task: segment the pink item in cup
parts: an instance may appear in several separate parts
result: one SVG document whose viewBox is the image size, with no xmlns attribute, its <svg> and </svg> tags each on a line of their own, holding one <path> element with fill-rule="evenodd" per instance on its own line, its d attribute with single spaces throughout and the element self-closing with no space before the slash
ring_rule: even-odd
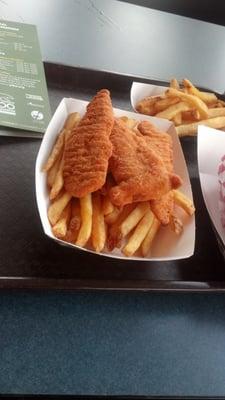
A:
<svg viewBox="0 0 225 400">
<path fill-rule="evenodd" d="M 221 162 L 218 169 L 219 187 L 220 185 L 219 192 L 219 209 L 221 217 L 221 222 L 223 227 L 225 228 L 225 155 L 221 158 Z"/>
</svg>

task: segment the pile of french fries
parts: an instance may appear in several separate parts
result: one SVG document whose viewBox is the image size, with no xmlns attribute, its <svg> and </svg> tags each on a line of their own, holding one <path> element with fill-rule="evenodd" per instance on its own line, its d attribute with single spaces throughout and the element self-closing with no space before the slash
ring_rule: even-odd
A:
<svg viewBox="0 0 225 400">
<path fill-rule="evenodd" d="M 138 112 L 160 118 L 164 118 L 172 121 L 175 125 L 178 136 L 194 136 L 197 132 L 198 125 L 202 124 L 217 129 L 221 129 L 225 127 L 225 102 L 218 99 L 214 93 L 200 91 L 187 79 L 183 79 L 181 87 L 177 80 L 173 78 L 170 82 L 170 88 L 161 95 L 148 97 L 140 101 L 136 106 Z"/>
<path fill-rule="evenodd" d="M 125 256 L 140 255 L 144 257 L 149 255 L 152 244 L 160 228 L 160 224 L 151 210 L 149 202 L 140 202 L 127 205 L 120 209 L 114 206 L 111 202 L 108 194 L 108 190 L 110 186 L 110 175 L 107 176 L 106 185 L 96 192 L 91 193 L 80 199 L 73 197 L 65 191 L 63 179 L 63 164 L 64 146 L 72 130 L 79 123 L 81 116 L 77 113 L 72 113 L 68 117 L 63 128 L 59 134 L 49 157 L 42 170 L 47 174 L 47 183 L 49 190 L 49 196 L 50 204 L 48 210 L 48 218 L 51 225 L 54 236 L 65 241 L 81 247 L 86 247 L 93 250 L 98 253 L 104 250 L 111 251 L 116 248 L 120 248 Z M 192 201 L 179 191 L 175 190 L 173 191 L 175 203 L 184 210 L 186 214 L 192 215 L 195 210 Z M 171 216 L 170 230 L 178 235 L 182 233 L 183 229 L 183 222 L 175 214 Z M 137 130 L 138 121 L 125 117 L 120 117 L 127 125 L 130 129 Z"/>
</svg>

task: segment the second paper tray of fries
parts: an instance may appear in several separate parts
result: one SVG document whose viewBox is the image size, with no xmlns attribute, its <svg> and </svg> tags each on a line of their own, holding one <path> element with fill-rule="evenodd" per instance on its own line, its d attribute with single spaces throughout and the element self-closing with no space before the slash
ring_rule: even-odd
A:
<svg viewBox="0 0 225 400">
<path fill-rule="evenodd" d="M 174 123 L 177 133 L 180 138 L 186 136 L 196 136 L 199 124 L 213 128 L 222 129 L 225 127 L 225 102 L 217 97 L 214 93 L 201 91 L 194 86 L 188 79 L 183 79 L 180 84 L 176 79 L 171 79 L 169 87 L 161 86 L 145 83 L 133 82 L 131 89 L 130 96 L 132 106 L 135 111 L 148 115 L 167 119 Z"/>
<path fill-rule="evenodd" d="M 36 196 L 39 213 L 44 232 L 49 237 L 62 245 L 71 247 L 79 251 L 89 252 L 103 256 L 117 258 L 125 260 L 154 261 L 161 261 L 181 259 L 189 257 L 194 254 L 195 234 L 195 217 L 191 210 L 193 200 L 191 186 L 187 168 L 182 149 L 173 124 L 169 121 L 158 118 L 154 118 L 144 115 L 113 108 L 114 117 L 120 118 L 127 123 L 134 126 L 135 122 L 148 121 L 152 122 L 158 128 L 167 133 L 171 136 L 172 140 L 174 163 L 174 171 L 182 178 L 182 185 L 179 189 L 178 199 L 178 203 L 175 207 L 176 213 L 176 217 L 173 221 L 175 225 L 172 230 L 170 225 L 164 227 L 157 225 L 155 230 L 157 233 L 154 238 L 149 249 L 141 254 L 141 241 L 140 246 L 137 244 L 138 240 L 144 241 L 138 237 L 139 233 L 143 236 L 143 226 L 149 223 L 147 216 L 145 223 L 143 220 L 147 212 L 151 213 L 146 202 L 140 202 L 131 207 L 130 212 L 126 212 L 126 222 L 123 227 L 126 232 L 127 236 L 122 238 L 122 243 L 118 246 L 109 250 L 107 246 L 107 235 L 110 228 L 110 222 L 104 232 L 105 238 L 103 247 L 99 250 L 90 243 L 90 240 L 84 245 L 78 241 L 73 243 L 56 234 L 57 228 L 57 219 L 53 213 L 51 224 L 49 218 L 49 210 L 52 203 L 50 199 L 52 193 L 54 207 L 58 200 L 62 203 L 64 200 L 64 223 L 68 216 L 68 210 L 67 205 L 71 203 L 71 197 L 65 192 L 54 196 L 53 188 L 49 189 L 49 175 L 43 169 L 56 142 L 60 132 L 66 135 L 65 124 L 72 112 L 82 118 L 85 113 L 88 102 L 70 98 L 64 98 L 59 105 L 48 127 L 41 144 L 36 162 L 35 181 L 36 179 Z M 83 210 L 85 214 L 82 215 L 82 201 L 84 200 L 79 199 L 80 205 L 81 229 L 88 230 L 95 229 L 95 223 L 99 224 L 99 215 L 97 216 L 98 220 L 94 220 L 94 215 L 87 215 L 89 211 L 101 207 L 99 200 L 99 194 L 92 194 L 83 205 Z M 120 214 L 121 210 L 110 209 L 110 205 L 103 199 L 102 203 L 108 209 L 104 224 L 105 226 L 110 219 L 110 215 Z M 190 202 L 190 207 L 181 207 L 177 206 L 184 200 Z M 135 251 L 129 253 L 128 247 L 134 245 Z M 100 195 L 104 198 L 104 190 Z M 122 249 L 127 248 L 127 253 Z M 62 225 L 58 227 L 60 232 Z M 142 222 L 142 227 L 138 225 Z M 147 229 L 145 226 L 146 232 L 147 237 Z M 60 163 L 58 159 L 58 167 Z M 93 218 L 91 222 L 89 218 Z M 65 211 L 67 208 L 67 215 Z M 63 214 L 61 218 L 63 221 Z"/>
</svg>

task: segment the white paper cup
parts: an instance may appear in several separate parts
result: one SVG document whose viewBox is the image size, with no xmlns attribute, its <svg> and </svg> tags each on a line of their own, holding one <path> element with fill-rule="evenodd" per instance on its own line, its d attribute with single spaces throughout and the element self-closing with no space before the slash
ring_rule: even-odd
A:
<svg viewBox="0 0 225 400">
<path fill-rule="evenodd" d="M 201 187 L 205 203 L 217 237 L 220 249 L 224 256 L 225 250 L 225 229 L 222 223 L 220 203 L 220 189 L 218 171 L 221 159 L 225 153 L 225 132 L 204 126 L 198 126 L 198 164 Z"/>
</svg>

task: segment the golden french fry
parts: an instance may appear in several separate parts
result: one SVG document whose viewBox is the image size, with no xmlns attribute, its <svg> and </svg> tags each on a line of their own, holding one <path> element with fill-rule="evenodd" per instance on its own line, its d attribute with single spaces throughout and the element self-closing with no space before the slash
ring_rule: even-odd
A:
<svg viewBox="0 0 225 400">
<path fill-rule="evenodd" d="M 209 111 L 209 118 L 213 118 L 221 116 L 225 116 L 225 107 L 222 107 L 218 108 L 210 108 Z"/>
<path fill-rule="evenodd" d="M 115 207 L 113 211 L 109 214 L 105 216 L 105 222 L 108 224 L 106 225 L 111 225 L 115 223 L 117 220 L 117 219 L 122 211 L 122 210 Z"/>
<path fill-rule="evenodd" d="M 180 88 L 179 84 L 176 78 L 172 78 L 170 81 L 170 87 L 175 89 L 179 90 Z"/>
<path fill-rule="evenodd" d="M 134 127 L 133 129 L 132 129 L 135 134 L 140 135 L 141 134 L 138 128 L 138 126 L 140 122 L 139 120 L 138 122 Z"/>
<path fill-rule="evenodd" d="M 198 97 L 208 105 L 209 104 L 213 103 L 217 100 L 217 96 L 213 93 L 209 92 L 198 91 Z M 197 96 L 196 88 L 192 88 L 188 90 L 190 93 L 195 95 Z"/>
<path fill-rule="evenodd" d="M 218 99 L 217 102 L 218 106 L 223 107 L 225 107 L 225 101 L 224 101 L 220 99 Z"/>
<path fill-rule="evenodd" d="M 138 123 L 138 121 L 134 119 L 129 118 L 126 116 L 121 116 L 123 117 L 119 117 L 118 119 L 123 121 L 129 129 L 133 130 Z"/>
<path fill-rule="evenodd" d="M 128 123 L 127 122 L 129 118 L 126 116 L 125 116 L 118 117 L 118 120 L 120 120 L 124 122 L 124 123 Z"/>
<path fill-rule="evenodd" d="M 127 256 L 131 256 L 137 251 L 147 234 L 153 222 L 154 216 L 150 209 L 150 207 L 139 222 L 127 243 L 122 250 L 125 255 Z"/>
<path fill-rule="evenodd" d="M 148 232 L 141 245 L 142 255 L 145 257 L 148 253 L 151 247 L 153 241 L 157 233 L 160 226 L 160 223 L 157 218 L 154 217 L 152 224 L 149 229 Z"/>
<path fill-rule="evenodd" d="M 165 97 L 156 101 L 154 105 L 155 112 L 154 115 L 159 112 L 163 111 L 169 107 L 175 104 L 180 102 L 180 98 L 178 97 Z"/>
<path fill-rule="evenodd" d="M 62 157 L 60 162 L 59 167 L 54 180 L 49 196 L 50 200 L 51 200 L 55 199 L 63 187 L 64 183 L 63 174 L 63 170 L 64 158 Z"/>
<path fill-rule="evenodd" d="M 69 130 L 73 129 L 77 124 L 80 120 L 80 114 L 77 112 L 73 112 L 75 113 L 70 113 L 67 118 L 64 125 L 64 129 Z"/>
<path fill-rule="evenodd" d="M 56 178 L 57 171 L 58 171 L 58 175 L 57 180 L 58 184 L 62 189 L 62 172 L 60 177 L 59 170 L 59 165 L 60 159 L 62 164 L 62 157 L 62 156 L 64 148 L 64 143 L 71 128 L 75 126 L 79 121 L 80 117 L 79 113 L 73 113 L 68 115 L 68 117 L 64 125 L 64 128 L 59 135 L 54 147 L 48 160 L 43 170 L 48 172 L 48 176 L 47 180 L 48 186 L 52 187 Z M 54 199 L 61 189 L 57 189 L 58 193 L 56 195 L 54 191 L 53 192 L 50 197 L 50 199 Z M 61 173 L 62 171 L 62 165 L 61 166 Z M 61 181 L 60 186 L 59 184 L 60 180 Z"/>
<path fill-rule="evenodd" d="M 130 119 L 129 118 L 129 123 L 127 124 L 128 128 L 134 131 L 136 130 L 137 126 L 139 123 L 139 121 L 132 119 L 134 120 Z"/>
<path fill-rule="evenodd" d="M 115 207 L 114 206 L 111 201 L 108 195 L 106 194 L 107 195 L 103 196 L 102 203 L 102 207 L 103 213 L 105 216 L 112 213 L 113 212 Z"/>
<path fill-rule="evenodd" d="M 92 243 L 93 247 L 96 252 L 101 252 L 103 249 L 105 245 L 106 239 L 106 227 L 104 219 L 104 216 L 101 203 L 101 197 L 99 192 L 96 192 L 92 194 L 93 211 L 92 222 L 92 231 L 91 235 Z"/>
<path fill-rule="evenodd" d="M 170 88 L 166 91 L 166 95 L 169 97 L 180 97 L 180 99 L 189 104 L 193 108 L 197 108 L 200 114 L 201 118 L 207 118 L 208 116 L 208 108 L 206 104 L 198 97 L 190 94 L 185 93 L 175 89 Z"/>
<path fill-rule="evenodd" d="M 160 100 L 164 99 L 164 96 L 149 96 L 151 97 L 147 97 L 138 102 L 136 106 L 136 110 L 140 113 L 148 115 L 155 115 L 156 112 L 155 107 L 154 107 L 157 101 Z"/>
<path fill-rule="evenodd" d="M 76 112 L 69 114 L 69 116 L 68 116 L 64 126 L 65 128 L 65 142 L 67 141 L 72 131 L 79 123 L 81 118 L 79 113 Z"/>
<path fill-rule="evenodd" d="M 189 92 L 187 88 L 186 87 L 182 87 L 184 88 L 180 89 L 181 91 L 188 94 Z"/>
<path fill-rule="evenodd" d="M 92 216 L 93 212 L 92 201 L 92 197 L 91 193 L 79 199 L 81 200 L 80 201 L 80 205 L 81 221 L 81 225 L 76 242 L 76 245 L 83 247 L 87 242 L 89 239 L 91 235 L 92 227 Z"/>
<path fill-rule="evenodd" d="M 195 109 L 190 109 L 192 110 L 182 112 L 182 120 L 185 121 L 191 122 L 194 121 L 198 121 L 200 120 L 200 116 L 199 111 Z"/>
<path fill-rule="evenodd" d="M 68 227 L 65 238 L 63 239 L 71 243 L 75 243 L 76 240 L 78 235 L 81 223 L 80 208 L 80 204 L 79 199 L 75 198 L 72 198 L 71 204 L 72 202 L 71 209 L 71 218 L 69 222 Z"/>
<path fill-rule="evenodd" d="M 177 133 L 179 137 L 188 136 L 193 136 L 197 133 L 197 129 L 199 125 L 204 125 L 212 128 L 219 129 L 225 127 L 225 116 L 220 116 L 222 117 L 217 117 L 204 120 L 200 120 L 200 121 L 188 124 L 184 124 L 177 127 L 176 128 Z"/>
<path fill-rule="evenodd" d="M 129 129 L 134 130 L 137 125 L 138 125 L 139 121 L 135 120 L 136 119 L 131 119 L 129 118 L 126 124 Z"/>
<path fill-rule="evenodd" d="M 50 205 L 48 211 L 48 218 L 52 226 L 53 225 L 54 226 L 56 224 L 60 217 L 63 211 L 69 202 L 72 196 L 66 192 L 64 192 L 61 196 L 53 201 Z"/>
<path fill-rule="evenodd" d="M 217 101 L 209 104 L 208 105 L 209 110 L 211 108 L 220 108 L 225 107 L 218 102 L 220 101 Z"/>
<path fill-rule="evenodd" d="M 177 190 L 173 190 L 174 194 L 174 202 L 179 206 L 184 209 L 189 216 L 193 215 L 195 211 L 195 208 L 193 203 L 191 199 L 190 199 L 184 194 L 181 191 Z"/>
<path fill-rule="evenodd" d="M 64 129 L 60 132 L 55 144 L 49 157 L 43 168 L 43 171 L 46 172 L 51 168 L 57 159 L 62 153 L 64 144 L 64 141 L 65 129 Z"/>
<path fill-rule="evenodd" d="M 216 95 L 213 93 L 199 91 L 192 83 L 192 82 L 187 79 L 183 79 L 183 83 L 184 87 L 188 89 L 188 93 L 189 93 L 196 96 L 206 103 L 212 103 L 216 101 L 217 99 Z"/>
<path fill-rule="evenodd" d="M 172 120 L 175 125 L 176 126 L 183 124 L 182 123 L 182 112 L 180 112 L 178 113 L 174 116 Z"/>
<path fill-rule="evenodd" d="M 171 216 L 170 214 L 170 225 L 171 229 L 176 235 L 180 235 L 183 231 L 183 224 L 181 220 L 176 215 L 172 214 Z"/>
<path fill-rule="evenodd" d="M 156 109 L 155 111 L 154 105 L 148 106 L 139 105 L 137 106 L 136 107 L 137 112 L 145 115 L 154 116 L 156 112 Z"/>
<path fill-rule="evenodd" d="M 66 236 L 67 228 L 68 223 L 70 218 L 71 212 L 71 202 L 69 202 L 65 208 L 62 212 L 62 213 L 59 220 L 58 221 L 52 228 L 53 234 L 58 238 L 62 239 Z"/>
<path fill-rule="evenodd" d="M 125 237 L 138 223 L 145 214 L 150 208 L 149 202 L 140 202 L 136 207 L 127 217 L 122 223 L 120 228 L 122 237 Z"/>
<path fill-rule="evenodd" d="M 53 165 L 47 172 L 47 183 L 50 188 L 53 186 L 57 172 L 58 172 L 62 156 L 60 155 L 56 161 Z"/>
<path fill-rule="evenodd" d="M 174 118 L 178 113 L 189 110 L 190 109 L 190 105 L 186 103 L 181 101 L 181 102 L 175 104 L 170 106 L 166 109 L 165 110 L 160 112 L 156 114 L 156 117 L 161 118 L 169 119 L 170 120 Z"/>
<path fill-rule="evenodd" d="M 113 250 L 115 247 L 119 247 L 122 238 L 121 229 L 121 224 L 134 209 L 136 205 L 133 203 L 131 204 L 125 205 L 123 209 L 121 210 L 117 216 L 117 217 L 111 225 L 108 230 L 107 242 L 107 246 L 109 250 Z M 111 215 L 107 216 L 105 220 L 110 216 Z M 114 211 L 117 210 L 116 207 Z"/>
</svg>

